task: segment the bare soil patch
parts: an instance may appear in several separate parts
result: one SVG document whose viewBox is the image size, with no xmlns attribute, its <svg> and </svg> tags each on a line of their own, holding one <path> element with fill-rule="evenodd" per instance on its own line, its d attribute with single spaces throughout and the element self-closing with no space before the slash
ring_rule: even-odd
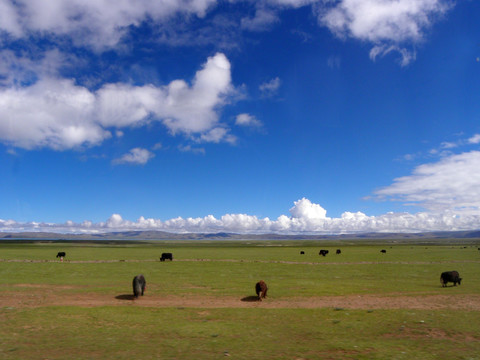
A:
<svg viewBox="0 0 480 360">
<path fill-rule="evenodd" d="M 173 307 L 204 308 L 322 308 L 353 309 L 410 309 L 431 310 L 452 309 L 457 310 L 480 311 L 480 295 L 447 294 L 443 295 L 428 295 L 378 294 L 335 296 L 326 296 L 283 298 L 268 297 L 262 301 L 258 301 L 255 295 L 247 295 L 242 297 L 222 296 L 185 296 L 148 294 L 135 300 L 132 294 L 100 294 L 93 292 L 85 292 L 85 287 L 78 287 L 82 292 L 72 293 L 76 286 L 51 286 L 39 284 L 17 284 L 0 293 L 0 307 L 27 308 L 33 308 L 49 306 L 78 306 L 82 307 L 115 306 Z"/>
</svg>

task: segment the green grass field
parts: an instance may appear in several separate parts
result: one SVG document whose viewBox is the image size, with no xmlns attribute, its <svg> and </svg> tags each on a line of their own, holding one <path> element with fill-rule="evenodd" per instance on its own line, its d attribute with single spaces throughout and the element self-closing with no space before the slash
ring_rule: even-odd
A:
<svg viewBox="0 0 480 360">
<path fill-rule="evenodd" d="M 90 244 L 68 243 L 0 244 L 0 322 L 0 359 L 212 359 L 229 357 L 239 359 L 480 359 L 480 254 L 477 243 L 434 245 L 359 243 L 349 244 L 307 241 L 263 242 L 159 242 L 132 244 Z M 132 277 L 142 272 L 148 281 L 145 297 L 134 301 L 130 299 Z M 463 279 L 461 286 L 442 288 L 439 281 L 440 272 L 457 269 Z M 255 282 L 264 279 L 269 287 L 268 298 L 262 302 L 241 300 L 253 298 Z M 173 252 L 175 261 L 158 262 L 162 252 Z M 59 250 L 68 254 L 62 263 L 54 257 Z M 325 258 L 317 255 L 320 248 L 331 251 Z M 331 299 L 338 299 L 340 306 L 332 305 Z M 338 247 L 343 254 L 334 255 Z"/>
</svg>

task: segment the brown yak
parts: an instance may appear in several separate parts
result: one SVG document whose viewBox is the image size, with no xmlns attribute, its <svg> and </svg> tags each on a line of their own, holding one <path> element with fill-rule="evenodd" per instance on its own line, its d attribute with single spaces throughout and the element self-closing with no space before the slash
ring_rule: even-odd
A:
<svg viewBox="0 0 480 360">
<path fill-rule="evenodd" d="M 262 280 L 258 282 L 257 282 L 255 286 L 256 293 L 258 297 L 258 300 L 260 301 L 263 299 L 261 298 L 266 298 L 268 288 L 266 283 Z"/>
</svg>

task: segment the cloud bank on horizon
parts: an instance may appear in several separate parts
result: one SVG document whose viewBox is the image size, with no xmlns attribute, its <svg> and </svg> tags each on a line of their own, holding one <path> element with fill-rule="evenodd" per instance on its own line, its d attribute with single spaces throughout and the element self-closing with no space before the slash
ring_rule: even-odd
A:
<svg viewBox="0 0 480 360">
<path fill-rule="evenodd" d="M 276 233 L 281 234 L 342 234 L 372 232 L 400 232 L 409 233 L 431 231 L 447 231 L 468 230 L 479 223 L 480 215 L 466 214 L 460 216 L 454 212 L 432 213 L 421 212 L 416 214 L 402 213 L 389 213 L 378 216 L 368 216 L 360 212 L 344 212 L 339 219 L 327 217 L 325 209 L 305 198 L 294 201 L 294 205 L 289 211 L 291 216 L 281 215 L 275 220 L 244 214 L 227 214 L 218 219 L 211 215 L 200 218 L 185 218 L 180 217 L 164 221 L 157 219 L 141 217 L 135 221 L 126 220 L 119 214 L 113 214 L 106 222 L 94 223 L 88 220 L 78 224 L 71 221 L 61 224 L 41 223 L 37 222 L 21 223 L 11 220 L 0 220 L 0 232 L 30 232 L 87 233 L 96 233 L 122 231 L 163 231 L 175 233 L 209 233 L 226 232 L 252 234 Z"/>
<path fill-rule="evenodd" d="M 402 69 L 416 61 L 418 47 L 425 42 L 432 27 L 448 15 L 456 3 L 445 0 L 264 0 L 260 1 L 234 0 L 227 2 L 215 0 L 151 1 L 126 0 L 112 3 L 108 0 L 49 0 L 48 5 L 32 0 L 0 0 L 0 141 L 12 155 L 16 149 L 31 152 L 45 149 L 54 152 L 81 151 L 102 146 L 111 139 L 121 141 L 127 129 L 145 129 L 156 124 L 161 126 L 167 138 L 183 140 L 177 150 L 205 155 L 204 145 L 238 145 L 238 133 L 248 128 L 255 130 L 264 129 L 265 119 L 245 108 L 228 117 L 222 115 L 246 95 L 245 85 L 232 78 L 234 65 L 228 50 L 238 47 L 237 41 L 244 34 L 266 33 L 283 21 L 282 14 L 306 9 L 319 27 L 339 41 L 355 41 L 366 45 L 365 57 L 373 62 L 392 53 Z M 362 212 L 343 212 L 340 217 L 328 217 L 326 209 L 306 198 L 297 199 L 287 215 L 281 215 L 275 220 L 244 214 L 226 214 L 217 218 L 211 216 L 163 220 L 141 217 L 135 221 L 125 219 L 118 213 L 103 222 L 68 222 L 63 223 L 27 222 L 0 219 L 0 231 L 95 232 L 133 230 L 156 230 L 177 232 L 303 233 L 408 232 L 480 228 L 480 134 L 472 134 L 469 138 L 455 143 L 445 143 L 435 151 L 436 160 L 416 166 L 410 175 L 396 178 L 391 185 L 379 188 L 368 198 L 377 201 L 393 201 L 420 207 L 422 211 L 415 214 L 404 212 L 370 216 Z M 113 53 L 128 53 L 134 46 L 136 32 L 147 26 L 152 43 L 170 48 L 217 45 L 214 51 L 190 68 L 187 75 L 172 79 L 121 79 L 75 73 L 75 69 L 90 67 L 85 62 L 101 62 Z M 159 142 L 153 147 L 135 144 L 126 152 L 114 156 L 109 162 L 116 167 L 143 166 L 157 158 L 156 152 L 164 146 Z M 281 75 L 262 79 L 258 86 L 259 98 L 274 99 L 285 84 Z M 332 53 L 328 66 L 334 70 L 341 67 L 341 60 Z M 236 11 L 240 7 L 249 11 Z"/>
</svg>

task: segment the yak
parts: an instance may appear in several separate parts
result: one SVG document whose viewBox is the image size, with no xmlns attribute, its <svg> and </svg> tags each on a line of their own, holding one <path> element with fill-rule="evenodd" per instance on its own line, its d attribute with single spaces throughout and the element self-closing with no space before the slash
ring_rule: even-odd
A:
<svg viewBox="0 0 480 360">
<path fill-rule="evenodd" d="M 60 258 L 59 257 L 61 258 L 66 256 L 66 253 L 64 252 L 58 252 L 56 258 Z"/>
<path fill-rule="evenodd" d="M 440 281 L 442 285 L 442 287 L 446 287 L 448 282 L 453 282 L 454 286 L 456 286 L 457 282 L 460 286 L 462 278 L 459 277 L 459 273 L 456 271 L 448 271 L 446 272 L 442 272 L 440 279 Z"/>
<path fill-rule="evenodd" d="M 260 280 L 260 281 L 256 283 L 255 288 L 258 299 L 260 301 L 263 299 L 261 298 L 266 298 L 268 288 L 266 283 L 262 280 Z"/>
<path fill-rule="evenodd" d="M 171 253 L 162 253 L 160 260 L 160 261 L 164 262 L 162 261 L 168 260 L 173 261 L 173 254 Z"/>
<path fill-rule="evenodd" d="M 144 292 L 146 288 L 146 282 L 144 276 L 140 274 L 140 275 L 135 276 L 133 279 L 133 288 L 134 298 L 138 298 L 139 295 L 144 295 Z"/>
<path fill-rule="evenodd" d="M 341 254 L 341 249 L 337 249 L 336 252 L 336 254 Z"/>
<path fill-rule="evenodd" d="M 329 252 L 329 250 L 326 250 L 322 249 L 321 251 L 320 249 L 319 255 L 326 256 Z"/>
</svg>

